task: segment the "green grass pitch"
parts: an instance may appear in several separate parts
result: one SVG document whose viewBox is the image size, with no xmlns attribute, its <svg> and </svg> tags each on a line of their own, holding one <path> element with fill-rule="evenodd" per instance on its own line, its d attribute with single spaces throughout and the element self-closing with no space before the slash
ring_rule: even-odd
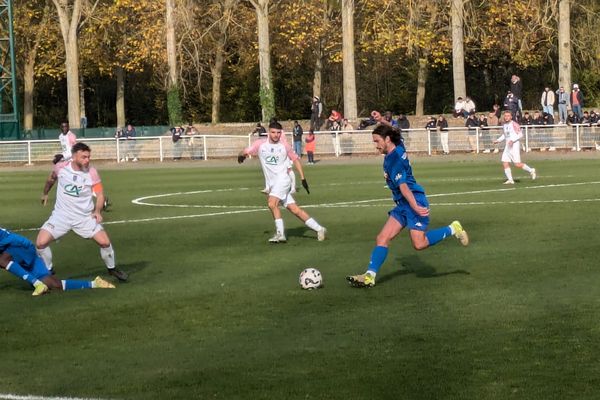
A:
<svg viewBox="0 0 600 400">
<path fill-rule="evenodd" d="M 504 187 L 502 169 L 496 156 L 469 159 L 413 157 L 413 173 L 427 191 L 431 204 L 431 228 L 459 219 L 470 234 L 472 244 L 464 249 L 453 237 L 421 253 L 413 249 L 405 231 L 393 243 L 374 289 L 349 288 L 344 276 L 364 272 L 376 236 L 393 204 L 382 177 L 381 156 L 356 162 L 326 161 L 305 168 L 312 194 L 300 191 L 295 198 L 315 219 L 328 228 L 329 238 L 324 242 L 290 214 L 284 211 L 288 244 L 268 245 L 274 226 L 261 192 L 263 178 L 256 159 L 240 166 L 216 162 L 136 166 L 98 166 L 113 207 L 105 215 L 105 227 L 111 237 L 119 266 L 130 273 L 130 281 L 112 290 L 76 291 L 31 298 L 31 288 L 7 273 L 0 272 L 0 398 L 6 394 L 117 399 L 596 399 L 600 385 L 600 287 L 599 240 L 600 179 L 598 158 L 528 158 L 540 175 L 534 182 L 521 170 L 512 169 L 518 184 Z M 33 239 L 52 209 L 38 204 L 47 170 L 0 171 L 3 190 L 0 225 Z M 52 246 L 57 277 L 86 278 L 107 274 L 96 245 L 70 234 Z M 321 270 L 326 287 L 313 291 L 300 290 L 298 274 L 309 265 Z"/>
</svg>

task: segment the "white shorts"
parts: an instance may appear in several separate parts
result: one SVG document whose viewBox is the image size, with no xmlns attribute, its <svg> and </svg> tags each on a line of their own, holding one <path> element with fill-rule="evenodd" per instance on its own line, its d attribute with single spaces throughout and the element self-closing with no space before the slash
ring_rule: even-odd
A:
<svg viewBox="0 0 600 400">
<path fill-rule="evenodd" d="M 43 224 L 42 228 L 50 233 L 54 239 L 58 239 L 63 236 L 71 230 L 81 237 L 87 239 L 91 238 L 103 229 L 102 225 L 98 223 L 96 219 L 91 216 L 83 217 L 68 217 L 54 211 L 48 220 Z"/>
<path fill-rule="evenodd" d="M 502 154 L 501 161 L 504 162 L 521 163 L 520 150 L 520 144 L 519 142 L 515 142 L 510 146 L 506 146 Z"/>
<path fill-rule="evenodd" d="M 287 179 L 280 181 L 276 183 L 271 187 L 269 189 L 269 195 L 280 199 L 284 207 L 286 207 L 290 204 L 294 204 L 295 200 L 292 196 L 292 191 L 291 180 Z"/>
</svg>

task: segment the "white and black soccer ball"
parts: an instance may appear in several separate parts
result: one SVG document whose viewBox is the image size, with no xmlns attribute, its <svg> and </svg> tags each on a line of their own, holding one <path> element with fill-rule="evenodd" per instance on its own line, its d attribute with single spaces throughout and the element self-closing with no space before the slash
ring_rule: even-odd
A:
<svg viewBox="0 0 600 400">
<path fill-rule="evenodd" d="M 322 287 L 323 283 L 323 278 L 319 270 L 312 267 L 308 267 L 301 272 L 299 278 L 299 282 L 302 289 L 309 290 L 316 289 Z"/>
</svg>

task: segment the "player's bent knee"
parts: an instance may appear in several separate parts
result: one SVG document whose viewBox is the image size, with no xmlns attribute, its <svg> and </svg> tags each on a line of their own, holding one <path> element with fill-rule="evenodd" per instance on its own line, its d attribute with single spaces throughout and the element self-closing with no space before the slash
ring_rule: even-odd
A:
<svg viewBox="0 0 600 400">
<path fill-rule="evenodd" d="M 417 242 L 413 242 L 413 248 L 416 250 L 423 250 L 430 246 L 429 245 L 426 241 L 422 242 L 421 241 Z"/>
</svg>

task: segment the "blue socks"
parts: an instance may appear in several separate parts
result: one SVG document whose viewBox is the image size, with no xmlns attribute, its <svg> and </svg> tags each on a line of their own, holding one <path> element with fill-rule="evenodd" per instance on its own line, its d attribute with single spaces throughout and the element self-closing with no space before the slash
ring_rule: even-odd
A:
<svg viewBox="0 0 600 400">
<path fill-rule="evenodd" d="M 450 226 L 447 226 L 440 228 L 426 232 L 426 236 L 428 240 L 429 244 L 429 246 L 433 246 L 447 237 L 452 235 L 452 232 Z"/>
<path fill-rule="evenodd" d="M 34 275 L 27 271 L 16 262 L 11 260 L 5 269 L 14 275 L 28 282 L 32 285 L 39 280 Z"/>
<path fill-rule="evenodd" d="M 64 292 L 65 291 L 73 290 L 86 289 L 91 289 L 92 287 L 92 281 L 74 280 L 68 279 L 70 280 L 61 280 Z"/>
<path fill-rule="evenodd" d="M 373 274 L 377 274 L 377 273 L 386 259 L 388 252 L 388 248 L 381 246 L 376 246 L 373 250 L 371 256 L 370 262 L 367 271 Z"/>
</svg>

